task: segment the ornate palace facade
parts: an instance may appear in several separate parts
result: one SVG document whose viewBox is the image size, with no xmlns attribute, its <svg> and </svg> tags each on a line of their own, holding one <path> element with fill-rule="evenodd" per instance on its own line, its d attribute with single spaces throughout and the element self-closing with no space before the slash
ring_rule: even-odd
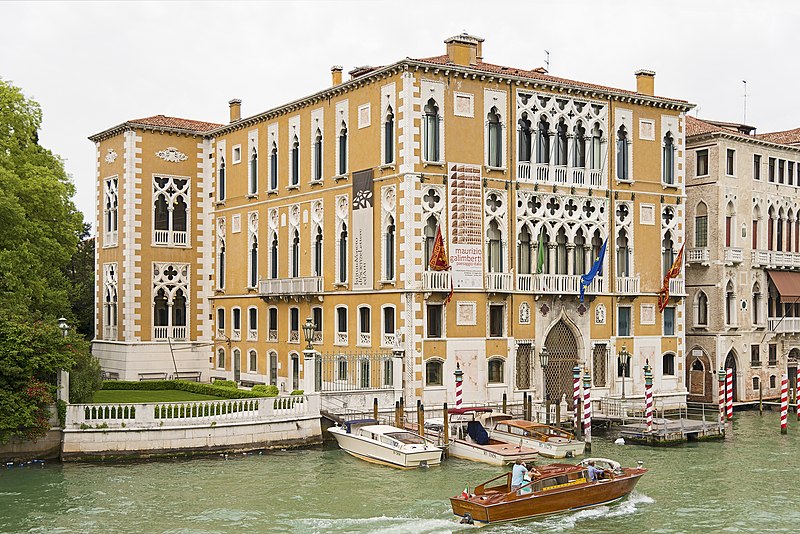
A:
<svg viewBox="0 0 800 534">
<path fill-rule="evenodd" d="M 230 101 L 230 124 L 220 125 L 160 116 L 127 122 L 91 137 L 97 148 L 97 202 L 99 242 L 97 261 L 97 333 L 94 350 L 106 370 L 137 380 L 138 373 L 200 371 L 204 379 L 222 377 L 296 390 L 302 376 L 303 322 L 310 316 L 315 324 L 314 347 L 324 354 L 401 351 L 403 388 L 407 399 L 417 398 L 430 405 L 453 400 L 452 377 L 458 363 L 463 371 L 466 402 L 520 397 L 522 392 L 572 397 L 572 368 L 577 364 L 591 372 L 595 397 L 618 396 L 624 385 L 616 354 L 625 346 L 633 356 L 627 393 L 642 395 L 645 362 L 654 368 L 656 395 L 672 400 L 684 397 L 684 289 L 682 276 L 669 282 L 670 298 L 664 313 L 657 311 L 657 291 L 684 241 L 684 169 L 685 101 L 654 96 L 654 72 L 637 71 L 635 92 L 557 78 L 542 69 L 522 70 L 483 62 L 483 39 L 463 34 L 446 40 L 446 55 L 354 69 L 344 82 L 341 67 L 332 68 L 332 86 L 283 106 L 242 119 L 239 100 Z M 360 372 L 359 386 L 379 387 L 391 380 L 393 370 L 342 365 L 333 381 Z M 430 271 L 428 261 L 439 229 L 450 258 L 450 271 Z M 579 300 L 580 276 L 589 270 L 607 239 L 602 270 Z M 550 364 L 543 370 L 538 356 L 546 346 Z"/>
</svg>

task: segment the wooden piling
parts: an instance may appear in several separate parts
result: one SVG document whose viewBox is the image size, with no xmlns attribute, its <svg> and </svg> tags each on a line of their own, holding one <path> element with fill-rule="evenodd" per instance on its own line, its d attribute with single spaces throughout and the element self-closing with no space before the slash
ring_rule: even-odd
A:
<svg viewBox="0 0 800 534">
<path fill-rule="evenodd" d="M 404 398 L 401 396 L 399 401 L 400 419 L 400 423 L 396 426 L 399 428 L 404 428 L 405 410 L 404 402 Z"/>
<path fill-rule="evenodd" d="M 418 428 L 419 432 L 418 432 L 420 436 L 424 437 L 424 405 L 419 401 L 418 408 Z"/>
<path fill-rule="evenodd" d="M 377 397 L 374 397 L 373 402 L 373 417 L 377 422 L 378 418 L 378 401 Z"/>
<path fill-rule="evenodd" d="M 399 428 L 402 428 L 402 418 L 401 414 L 400 401 L 396 401 L 395 406 L 395 426 Z"/>
<path fill-rule="evenodd" d="M 440 445 L 447 446 L 449 443 L 450 438 L 449 433 L 449 421 L 448 406 L 446 402 L 443 405 L 443 443 Z"/>
<path fill-rule="evenodd" d="M 504 391 L 502 398 L 502 411 L 503 413 L 507 413 L 507 395 Z"/>
<path fill-rule="evenodd" d="M 560 428 L 561 426 L 561 407 L 560 402 L 555 404 L 555 425 Z"/>
<path fill-rule="evenodd" d="M 759 415 L 763 416 L 763 391 L 761 382 L 759 379 Z"/>
</svg>

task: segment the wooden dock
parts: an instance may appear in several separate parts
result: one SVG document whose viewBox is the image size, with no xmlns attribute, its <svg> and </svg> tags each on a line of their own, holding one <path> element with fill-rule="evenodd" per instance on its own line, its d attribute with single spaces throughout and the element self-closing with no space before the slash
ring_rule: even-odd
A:
<svg viewBox="0 0 800 534">
<path fill-rule="evenodd" d="M 680 419 L 676 420 L 663 418 L 658 418 L 653 420 L 653 428 L 652 432 L 647 432 L 645 423 L 633 423 L 620 426 L 619 433 L 627 442 L 650 445 L 674 445 L 689 442 L 700 441 L 724 438 L 724 429 L 716 422 L 708 422 L 689 419 Z"/>
</svg>

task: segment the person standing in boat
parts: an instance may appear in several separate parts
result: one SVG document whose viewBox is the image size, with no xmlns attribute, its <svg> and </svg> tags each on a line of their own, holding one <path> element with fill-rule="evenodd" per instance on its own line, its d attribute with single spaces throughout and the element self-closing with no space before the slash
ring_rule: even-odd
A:
<svg viewBox="0 0 800 534">
<path fill-rule="evenodd" d="M 595 467 L 595 463 L 592 459 L 588 463 L 588 469 L 587 469 L 589 476 L 590 481 L 596 482 L 603 478 L 604 470 L 600 468 Z"/>
<path fill-rule="evenodd" d="M 529 471 L 526 465 L 522 460 L 517 459 L 512 469 L 511 491 L 517 491 L 531 481 L 535 477 L 541 475 L 533 466 Z"/>
</svg>

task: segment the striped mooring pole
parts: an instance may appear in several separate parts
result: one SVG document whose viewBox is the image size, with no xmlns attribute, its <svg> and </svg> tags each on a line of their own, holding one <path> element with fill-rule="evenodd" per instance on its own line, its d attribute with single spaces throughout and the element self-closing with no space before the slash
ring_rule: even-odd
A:
<svg viewBox="0 0 800 534">
<path fill-rule="evenodd" d="M 573 399 L 574 424 L 577 429 L 580 425 L 581 401 L 581 394 L 580 390 L 581 382 L 581 370 L 577 363 L 573 369 L 573 386 L 574 384 Z"/>
<path fill-rule="evenodd" d="M 457 368 L 454 373 L 455 377 L 455 400 L 456 408 L 462 408 L 462 394 L 463 372 L 460 368 L 460 363 L 457 363 Z"/>
<path fill-rule="evenodd" d="M 798 362 L 797 372 L 796 377 L 795 391 L 796 403 L 796 408 L 798 421 L 800 421 L 800 362 Z"/>
<path fill-rule="evenodd" d="M 718 372 L 719 386 L 719 412 L 720 426 L 724 428 L 726 417 L 726 390 L 725 386 L 726 378 L 726 372 L 724 368 L 720 368 Z"/>
<path fill-rule="evenodd" d="M 733 417 L 733 368 L 726 368 L 726 411 L 727 419 L 732 421 Z"/>
<path fill-rule="evenodd" d="M 653 386 L 653 374 L 649 365 L 646 365 L 644 370 L 645 384 L 645 410 L 647 430 L 648 434 L 652 432 L 653 424 L 653 394 L 652 390 Z"/>
<path fill-rule="evenodd" d="M 591 378 L 587 369 L 583 376 L 583 387 L 584 397 L 583 422 L 585 449 L 587 452 L 591 452 L 591 398 L 590 394 L 591 390 Z"/>
<path fill-rule="evenodd" d="M 788 375 L 784 374 L 782 377 L 781 386 L 781 407 L 780 418 L 781 434 L 786 434 L 787 432 L 788 406 L 789 402 L 788 397 Z"/>
</svg>

